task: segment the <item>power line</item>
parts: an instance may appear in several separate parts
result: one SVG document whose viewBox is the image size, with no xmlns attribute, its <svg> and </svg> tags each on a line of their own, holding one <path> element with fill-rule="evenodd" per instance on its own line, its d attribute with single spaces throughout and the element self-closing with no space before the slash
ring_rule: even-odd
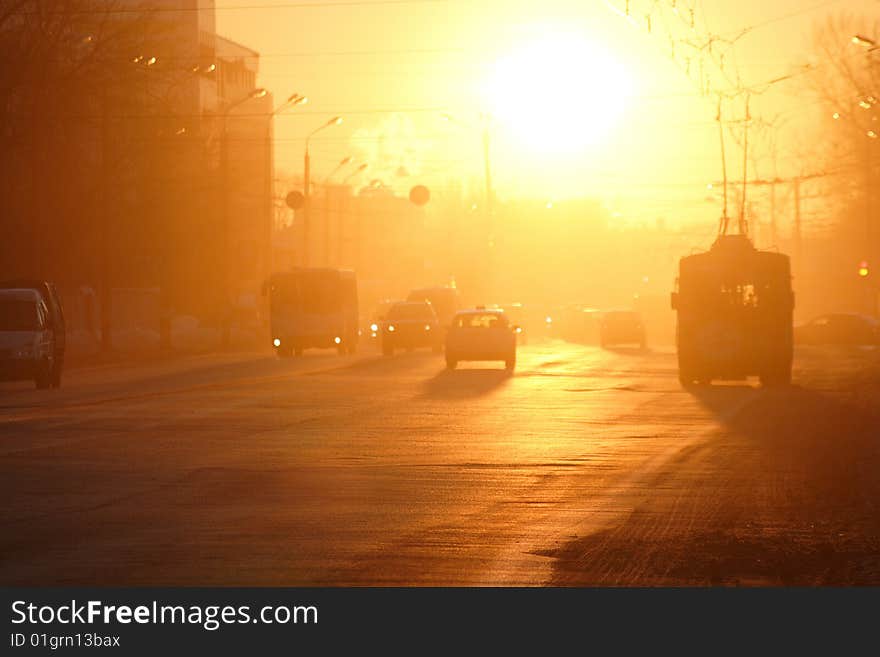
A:
<svg viewBox="0 0 880 657">
<path fill-rule="evenodd" d="M 777 16 L 751 25 L 741 29 L 736 32 L 732 32 L 727 34 L 736 34 L 738 38 L 762 27 L 810 13 L 819 9 L 842 2 L 844 0 L 825 0 L 824 2 L 820 2 L 808 7 Z"/>
<path fill-rule="evenodd" d="M 12 12 L 11 15 L 25 16 L 60 15 L 111 15 L 134 14 L 144 15 L 162 13 L 186 13 L 255 10 L 306 9 L 325 9 L 339 7 L 374 6 L 417 5 L 459 2 L 461 0 L 344 0 L 336 2 L 309 2 L 270 4 L 253 4 L 231 5 L 221 7 L 209 6 L 169 7 L 109 7 L 101 9 L 60 10 L 40 12 L 36 11 L 22 11 Z"/>
</svg>

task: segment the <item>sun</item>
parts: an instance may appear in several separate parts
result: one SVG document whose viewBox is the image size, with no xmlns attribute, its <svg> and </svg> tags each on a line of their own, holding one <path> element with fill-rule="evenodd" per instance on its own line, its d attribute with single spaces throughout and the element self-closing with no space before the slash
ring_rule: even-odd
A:
<svg viewBox="0 0 880 657">
<path fill-rule="evenodd" d="M 520 141 L 536 152 L 548 154 L 576 153 L 602 140 L 615 125 L 628 104 L 631 94 L 631 80 L 626 69 L 600 46 L 578 34 L 553 31 L 534 39 L 496 62 L 485 90 L 492 115 L 498 120 Z"/>
</svg>

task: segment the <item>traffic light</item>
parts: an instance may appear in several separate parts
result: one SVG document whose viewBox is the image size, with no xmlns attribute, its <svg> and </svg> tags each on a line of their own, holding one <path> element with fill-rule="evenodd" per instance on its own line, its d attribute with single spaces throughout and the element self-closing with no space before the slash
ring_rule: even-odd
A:
<svg viewBox="0 0 880 657">
<path fill-rule="evenodd" d="M 867 261 L 861 261 L 859 265 L 858 274 L 861 278 L 866 278 L 869 274 L 869 267 Z"/>
</svg>

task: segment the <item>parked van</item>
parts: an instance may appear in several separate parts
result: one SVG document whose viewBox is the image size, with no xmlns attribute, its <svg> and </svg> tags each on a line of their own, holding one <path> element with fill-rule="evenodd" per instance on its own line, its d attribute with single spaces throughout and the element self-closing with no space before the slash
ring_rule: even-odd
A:
<svg viewBox="0 0 880 657">
<path fill-rule="evenodd" d="M 14 289 L 19 290 L 34 290 L 41 296 L 48 310 L 48 322 L 52 333 L 53 345 L 53 358 L 51 380 L 51 387 L 60 387 L 62 371 L 66 347 L 66 330 L 64 313 L 59 294 L 54 284 L 48 281 L 33 279 L 16 279 L 0 282 L 0 290 Z"/>
<path fill-rule="evenodd" d="M 48 306 L 40 293 L 32 289 L 0 289 L 0 379 L 7 380 L 33 379 L 37 388 L 41 389 L 48 388 L 53 384 L 53 375 L 55 370 L 54 353 L 54 338 Z"/>
</svg>

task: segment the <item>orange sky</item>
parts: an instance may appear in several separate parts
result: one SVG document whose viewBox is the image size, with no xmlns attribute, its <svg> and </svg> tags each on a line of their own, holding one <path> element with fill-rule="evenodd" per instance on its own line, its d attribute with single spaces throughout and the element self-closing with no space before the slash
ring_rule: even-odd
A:
<svg viewBox="0 0 880 657">
<path fill-rule="evenodd" d="M 312 141 L 313 168 L 319 181 L 347 154 L 371 163 L 370 174 L 403 191 L 416 182 L 427 184 L 439 193 L 461 178 L 481 185 L 482 157 L 479 127 L 480 112 L 493 109 L 485 90 L 497 62 L 534 40 L 561 30 L 578 36 L 612 57 L 627 73 L 632 94 L 612 123 L 586 146 L 562 153 L 538 152 L 520 130 L 495 120 L 492 132 L 492 170 L 500 197 L 524 196 L 554 198 L 596 195 L 623 218 L 632 220 L 705 221 L 711 228 L 721 209 L 717 196 L 708 201 L 706 183 L 720 178 L 715 101 L 702 97 L 684 71 L 681 39 L 689 38 L 686 23 L 690 7 L 695 7 L 695 40 L 710 34 L 730 40 L 752 26 L 728 51 L 725 67 L 749 85 L 782 76 L 808 60 L 811 27 L 830 12 L 877 13 L 875 0 L 676 0 L 681 20 L 669 11 L 674 1 L 630 0 L 631 20 L 620 15 L 627 0 L 564 1 L 466 0 L 349 2 L 333 7 L 335 0 L 307 2 L 288 0 L 218 0 L 218 31 L 262 53 L 260 84 L 282 99 L 294 92 L 306 94 L 311 102 L 276 118 L 276 164 L 281 171 L 300 172 L 305 134 L 336 114 L 346 117 L 343 124 L 320 133 Z M 802 118 L 810 114 L 797 77 L 752 99 L 752 116 L 785 114 Z M 591 77 L 590 62 L 562 61 L 557 68 L 575 85 Z M 571 115 L 555 112 L 549 97 L 543 122 L 558 137 L 558 120 L 572 121 Z M 800 163 L 793 152 L 780 149 L 779 174 Z M 729 168 L 741 176 L 741 156 L 731 142 Z M 539 83 L 524 78 L 522 92 L 526 100 Z M 596 89 L 590 100 L 608 104 L 608 90 Z M 678 41 L 679 66 L 672 62 L 670 35 Z M 727 109 L 733 116 L 744 111 L 740 100 Z M 453 114 L 457 122 L 442 121 L 441 113 Z M 797 131 L 796 121 L 787 121 L 786 131 Z M 697 60 L 692 59 L 692 78 L 696 79 Z M 646 15 L 651 8 L 652 24 L 648 32 Z M 712 88 L 723 87 L 717 74 Z M 401 165 L 411 176 L 400 177 Z"/>
</svg>

